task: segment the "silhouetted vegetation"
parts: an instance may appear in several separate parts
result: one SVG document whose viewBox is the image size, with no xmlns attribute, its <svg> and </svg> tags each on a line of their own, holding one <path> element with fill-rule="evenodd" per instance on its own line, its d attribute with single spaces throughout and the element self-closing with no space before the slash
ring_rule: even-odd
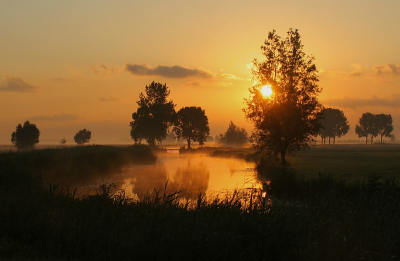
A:
<svg viewBox="0 0 400 261">
<path fill-rule="evenodd" d="M 145 94 L 141 93 L 139 94 L 138 108 L 136 112 L 132 114 L 133 121 L 130 123 L 131 129 L 130 134 L 135 143 L 135 144 L 140 143 L 144 138 L 151 147 L 155 146 L 157 141 L 160 142 L 166 138 L 168 129 L 175 122 L 175 105 L 172 100 L 167 101 L 170 92 L 166 84 L 162 85 L 161 83 L 152 82 L 150 85 L 146 85 Z"/>
<path fill-rule="evenodd" d="M 286 39 L 281 39 L 275 31 L 270 32 L 261 49 L 266 60 L 260 63 L 256 58 L 253 62 L 254 68 L 252 72 L 255 84 L 249 89 L 250 97 L 244 101 L 246 105 L 244 111 L 247 119 L 255 125 L 250 140 L 255 143 L 255 147 L 260 150 L 280 154 L 282 164 L 286 164 L 286 153 L 292 151 L 308 148 L 310 143 L 314 142 L 314 138 L 317 134 L 320 126 L 319 119 L 322 106 L 318 100 L 318 95 L 322 89 L 317 86 L 318 79 L 317 70 L 312 57 L 309 57 L 304 53 L 298 30 L 289 29 Z M 270 85 L 273 92 L 271 97 L 264 97 L 260 90 L 264 85 Z"/>
<path fill-rule="evenodd" d="M 176 135 L 177 139 L 186 139 L 188 145 L 188 149 L 190 149 L 191 142 L 199 142 L 200 145 L 203 145 L 206 140 L 206 138 L 209 134 L 210 129 L 208 123 L 208 118 L 205 113 L 206 112 L 200 108 L 202 107 L 184 107 L 178 111 L 174 125 L 173 131 Z"/>
<path fill-rule="evenodd" d="M 21 124 L 17 124 L 16 131 L 12 133 L 11 138 L 11 142 L 19 149 L 25 149 L 34 148 L 34 147 L 39 141 L 40 132 L 38 128 L 37 128 L 35 124 L 32 124 L 28 121 L 26 121 L 23 126 Z"/>
<path fill-rule="evenodd" d="M 338 109 L 328 108 L 324 108 L 321 113 L 321 127 L 318 134 L 322 137 L 322 142 L 324 145 L 327 137 L 330 145 L 330 139 L 333 138 L 333 144 L 335 144 L 336 137 L 341 137 L 349 132 L 350 126 L 346 117 L 342 111 Z"/>
<path fill-rule="evenodd" d="M 105 162 L 114 162 L 122 157 L 110 155 L 136 151 L 133 158 L 143 163 L 141 156 L 150 151 L 147 146 L 118 147 L 96 146 L 86 146 L 64 149 L 48 149 L 23 152 L 0 153 L 0 203 L 2 210 L 0 217 L 0 259 L 23 260 L 156 260 L 160 259 L 175 260 L 328 260 L 395 260 L 399 258 L 400 225 L 399 221 L 400 185 L 393 179 L 381 179 L 375 176 L 367 177 L 362 181 L 348 182 L 323 174 L 316 178 L 306 179 L 287 166 L 281 166 L 279 158 L 265 159 L 258 164 L 260 178 L 270 180 L 269 192 L 270 202 L 265 206 L 257 191 L 233 191 L 225 196 L 211 197 L 202 193 L 195 200 L 181 201 L 180 192 L 166 193 L 163 189 L 134 201 L 127 196 L 112 184 L 99 185 L 96 195 L 77 197 L 73 190 L 63 189 L 55 184 L 47 185 L 41 174 L 51 165 L 56 172 L 67 173 L 72 170 L 62 170 L 66 166 L 73 164 L 80 169 L 82 176 L 89 169 L 103 170 Z M 206 176 L 208 171 L 201 166 L 189 165 L 178 172 L 182 179 L 187 168 L 195 167 Z M 82 157 L 90 168 L 80 167 Z"/>
<path fill-rule="evenodd" d="M 84 129 L 77 132 L 74 137 L 74 141 L 79 145 L 81 145 L 88 142 L 91 138 L 91 131 Z"/>
<path fill-rule="evenodd" d="M 368 142 L 368 137 L 370 137 L 370 143 L 373 144 L 373 138 L 381 134 L 381 144 L 383 136 L 390 137 L 392 132 L 394 128 L 392 123 L 392 119 L 391 115 L 380 114 L 378 115 L 367 112 L 368 113 L 363 113 L 355 129 L 356 134 L 360 137 L 366 137 L 366 145 Z"/>
<path fill-rule="evenodd" d="M 237 126 L 231 121 L 226 132 L 218 135 L 218 142 L 223 144 L 227 146 L 242 146 L 246 144 L 248 140 L 248 137 L 247 132 L 244 128 L 240 128 Z"/>
</svg>

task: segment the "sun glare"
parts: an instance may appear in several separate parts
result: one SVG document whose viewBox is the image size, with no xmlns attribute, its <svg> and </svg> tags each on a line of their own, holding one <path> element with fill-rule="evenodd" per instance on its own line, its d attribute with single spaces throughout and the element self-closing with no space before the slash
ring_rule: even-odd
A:
<svg viewBox="0 0 400 261">
<path fill-rule="evenodd" d="M 261 93 L 262 93 L 264 97 L 270 97 L 272 94 L 273 93 L 270 85 L 266 85 L 261 88 Z"/>
</svg>

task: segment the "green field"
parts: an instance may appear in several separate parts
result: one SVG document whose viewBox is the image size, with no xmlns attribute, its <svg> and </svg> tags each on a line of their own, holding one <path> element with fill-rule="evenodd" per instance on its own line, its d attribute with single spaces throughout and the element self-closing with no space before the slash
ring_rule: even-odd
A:
<svg viewBox="0 0 400 261">
<path fill-rule="evenodd" d="M 289 156 L 288 160 L 291 166 L 297 173 L 305 175 L 305 177 L 318 177 L 318 173 L 331 174 L 337 178 L 350 180 L 362 178 L 368 176 L 375 175 L 384 178 L 400 178 L 400 145 L 394 144 L 352 145 L 341 145 L 317 145 L 308 150 L 298 152 L 294 155 Z"/>
</svg>

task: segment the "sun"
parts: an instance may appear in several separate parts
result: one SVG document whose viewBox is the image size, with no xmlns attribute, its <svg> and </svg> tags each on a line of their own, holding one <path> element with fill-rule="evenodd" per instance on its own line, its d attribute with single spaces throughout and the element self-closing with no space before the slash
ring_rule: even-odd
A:
<svg viewBox="0 0 400 261">
<path fill-rule="evenodd" d="M 271 96 L 273 92 L 271 87 L 270 85 L 266 85 L 261 88 L 261 92 L 264 97 L 269 97 Z"/>
</svg>

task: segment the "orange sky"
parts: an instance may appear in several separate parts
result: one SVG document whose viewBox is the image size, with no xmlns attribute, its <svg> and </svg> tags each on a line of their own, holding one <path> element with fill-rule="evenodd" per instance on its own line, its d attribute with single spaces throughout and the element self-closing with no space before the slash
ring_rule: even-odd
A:
<svg viewBox="0 0 400 261">
<path fill-rule="evenodd" d="M 62 138 L 66 138 L 68 144 L 73 144 L 73 135 L 82 128 L 92 130 L 92 143 L 130 143 L 129 126 L 140 93 L 153 81 L 166 83 L 171 92 L 170 98 L 177 104 L 176 109 L 186 106 L 199 106 L 206 110 L 213 136 L 226 131 L 230 120 L 251 132 L 251 125 L 244 120 L 243 98 L 247 98 L 251 75 L 248 65 L 255 58 L 262 58 L 260 48 L 269 31 L 276 29 L 279 35 L 284 36 L 289 28 L 299 28 L 306 53 L 313 55 L 320 74 L 320 85 L 323 89 L 320 98 L 324 106 L 342 109 L 350 121 L 351 131 L 343 139 L 355 139 L 354 127 L 363 112 L 392 114 L 396 137 L 400 138 L 400 34 L 398 28 L 400 21 L 400 2 L 396 0 L 370 1 L 245 1 L 104 1 L 54 1 L 50 0 L 20 1 L 1 1 L 0 16 L 1 39 L 0 44 L 0 144 L 10 144 L 11 135 L 17 124 L 29 120 L 41 130 L 40 144 L 58 143 Z"/>
</svg>

